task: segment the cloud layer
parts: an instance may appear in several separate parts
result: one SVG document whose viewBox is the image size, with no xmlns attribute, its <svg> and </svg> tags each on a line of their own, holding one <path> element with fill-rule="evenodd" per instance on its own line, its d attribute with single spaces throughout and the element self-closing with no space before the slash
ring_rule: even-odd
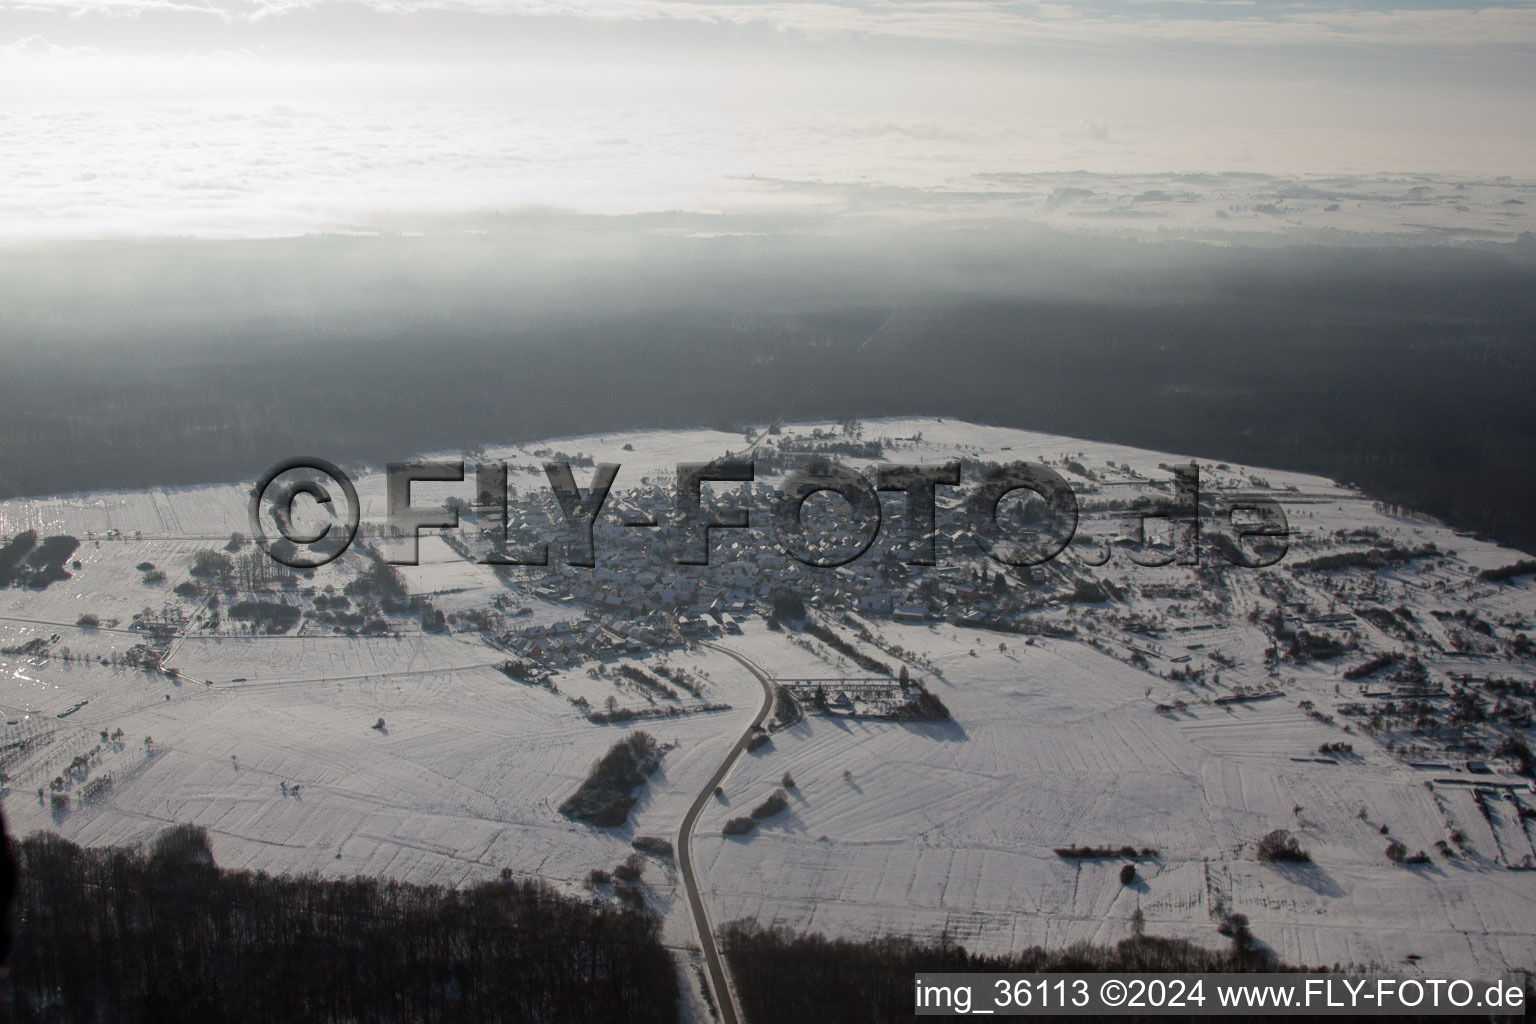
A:
<svg viewBox="0 0 1536 1024">
<path fill-rule="evenodd" d="M 1170 174 L 1250 172 L 1275 180 L 1421 175 L 1436 188 L 1536 175 L 1536 8 L 1528 3 L 1321 8 L 1310 3 L 1174 2 L 770 2 L 411 0 L 0 0 L 0 148 L 0 234 L 7 240 L 130 234 L 279 234 L 360 224 L 382 216 L 545 206 L 594 211 L 880 208 L 897 216 L 1008 216 L 1136 225 L 1179 220 L 1221 190 L 1190 199 Z M 1084 171 L 1103 208 L 1018 194 L 1004 183 Z M 1521 224 L 1520 210 L 1476 193 L 1458 204 L 1498 214 L 1485 222 L 1453 207 L 1432 229 L 1505 232 Z M 1218 198 L 1229 206 L 1286 205 L 1241 191 Z M 1369 222 L 1398 231 L 1413 218 L 1392 214 Z M 1131 196 L 1165 192 L 1167 200 L 1120 201 L 1121 180 Z M 1391 204 L 1418 202 L 1388 189 Z"/>
</svg>

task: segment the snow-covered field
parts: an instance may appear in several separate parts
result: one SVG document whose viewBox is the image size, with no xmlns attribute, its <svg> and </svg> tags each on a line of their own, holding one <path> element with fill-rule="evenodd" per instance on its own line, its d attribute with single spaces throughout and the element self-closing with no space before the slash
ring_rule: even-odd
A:
<svg viewBox="0 0 1536 1024">
<path fill-rule="evenodd" d="M 1269 665 L 1270 639 L 1257 613 L 1279 603 L 1308 623 L 1361 604 L 1412 610 L 1426 672 L 1536 679 L 1508 646 L 1536 617 L 1532 578 L 1489 584 L 1475 574 L 1522 557 L 1416 517 L 1390 514 L 1342 484 L 1278 470 L 1202 465 L 1202 483 L 1214 492 L 1262 481 L 1297 533 L 1289 559 L 1268 570 L 1232 570 L 1219 609 L 1209 593 L 1179 599 L 1157 589 L 1190 584 L 1188 568 L 1139 568 L 1120 556 L 1099 571 L 1062 556 L 1074 572 L 1116 583 L 1126 595 L 1109 606 L 1052 602 L 1037 613 L 1077 635 L 1028 637 L 961 626 L 860 617 L 871 656 L 897 646 L 955 719 L 940 723 L 810 715 L 742 758 L 699 823 L 694 857 L 714 922 L 741 917 L 846 935 L 941 933 L 986 951 L 1125 938 L 1138 905 L 1150 931 L 1217 944 L 1222 912 L 1246 913 L 1255 936 L 1290 962 L 1485 973 L 1536 966 L 1536 871 L 1516 870 L 1531 849 L 1530 786 L 1495 757 L 1488 777 L 1467 774 L 1464 754 L 1401 754 L 1402 732 L 1369 732 L 1338 708 L 1363 696 L 1339 671 L 1406 642 L 1364 619 L 1332 631 L 1354 645 L 1344 657 Z M 271 637 L 212 623 L 206 598 L 174 596 L 196 553 L 246 530 L 246 484 L 0 503 L 0 542 L 25 529 L 80 537 L 79 568 L 45 590 L 0 589 L 0 648 L 42 639 L 29 653 L 0 654 L 5 815 L 16 831 L 49 828 L 88 845 L 143 842 L 172 821 L 206 826 L 221 865 L 454 884 L 511 871 L 580 892 L 589 871 L 618 864 L 636 834 L 675 838 L 686 809 L 755 714 L 762 690 L 736 660 L 702 647 L 567 666 L 550 676 L 554 689 L 519 683 L 496 669 L 508 655 L 479 633 L 338 636 L 306 618 L 301 630 Z M 1174 455 L 953 421 L 893 418 L 863 424 L 891 461 L 936 462 L 950 456 L 1076 462 L 1096 472 L 1083 491 L 1099 500 L 1140 479 L 1167 480 Z M 510 461 L 520 491 L 543 485 L 525 471 L 546 448 L 623 464 L 615 489 L 744 447 L 742 436 L 703 430 L 567 438 L 486 453 Z M 406 583 L 449 614 L 493 605 L 529 607 L 518 628 L 582 618 L 582 609 L 462 558 L 444 542 L 428 537 Z M 601 754 L 631 727 L 673 744 L 624 829 L 599 830 L 565 819 L 556 809 Z M 747 616 L 742 633 L 717 640 L 784 679 L 855 674 L 833 654 Z M 590 723 L 573 700 L 643 709 L 665 703 L 616 677 L 623 664 L 686 670 L 702 689 L 675 702 L 685 714 L 619 726 Z M 1438 556 L 1327 576 L 1287 568 L 1340 547 L 1334 532 L 1364 527 L 1404 548 L 1436 543 Z M 673 946 L 696 942 L 673 864 L 651 859 L 645 885 Z M 766 797 L 791 772 L 790 808 L 745 838 L 722 837 L 719 827 Z M 1052 850 L 1066 845 L 1153 847 L 1132 885 L 1119 884 L 1120 859 L 1065 860 Z M 147 635 L 133 620 L 146 610 L 167 630 L 166 676 L 122 661 Z M 1311 864 L 1270 865 L 1255 859 L 1256 840 L 1283 826 L 1313 855 Z M 1463 831 L 1465 850 L 1413 867 L 1389 862 L 1383 826 L 1412 853 Z M 377 521 L 384 504 L 381 474 L 358 476 L 364 521 Z M 316 573 L 313 585 L 342 587 L 361 565 L 352 555 Z M 1454 610 L 1472 610 L 1493 626 L 1468 649 Z M 1471 782 L 1501 787 L 1490 821 L 1479 811 Z M 1284 696 L 1218 705 L 1216 697 L 1272 686 Z M 69 808 L 55 808 L 52 783 L 79 757 L 85 768 L 63 782 Z M 469 489 L 418 485 L 418 506 Z M 1348 740 L 1352 757 L 1317 757 L 1318 746 Z M 1159 620 L 1152 636 L 1128 630 L 1127 616 Z M 145 561 L 168 573 L 164 582 L 145 582 Z M 1211 674 L 1196 682 L 1169 677 L 1195 667 Z"/>
<path fill-rule="evenodd" d="M 1251 918 L 1254 932 L 1290 962 L 1376 964 L 1399 971 L 1413 954 L 1439 969 L 1486 970 L 1536 958 L 1536 875 L 1493 866 L 1474 837 L 1474 855 L 1419 872 L 1394 867 L 1382 855 L 1381 823 L 1412 848 L 1428 847 L 1446 832 L 1424 777 L 1375 748 L 1351 765 L 1292 762 L 1338 734 L 1282 700 L 1196 709 L 1174 717 L 1153 714 L 1145 674 L 1076 642 L 1047 640 L 998 652 L 997 638 L 948 627 L 886 626 L 885 632 L 904 646 L 928 651 L 945 673 L 937 691 L 955 716 L 954 723 L 901 724 L 809 718 L 742 763 L 727 786 L 728 802 L 699 824 L 698 861 L 717 914 L 849 934 L 947 932 L 968 948 L 1005 949 L 1125 938 L 1138 905 L 1151 932 L 1214 941 L 1210 912 L 1217 898 Z M 747 840 L 722 837 L 713 827 L 767 796 L 787 769 L 796 781 L 791 810 Z M 1066 861 L 1051 849 L 1069 845 L 1154 847 L 1161 856 L 1138 864 L 1139 882 L 1123 887 L 1117 878 L 1123 859 Z M 1255 861 L 1252 844 L 1276 826 L 1289 828 L 1314 857 L 1313 865 L 1278 868 Z M 772 634 L 742 644 L 759 663 L 772 664 Z M 1467 829 L 1484 825 L 1469 798 L 1455 819 Z"/>
</svg>

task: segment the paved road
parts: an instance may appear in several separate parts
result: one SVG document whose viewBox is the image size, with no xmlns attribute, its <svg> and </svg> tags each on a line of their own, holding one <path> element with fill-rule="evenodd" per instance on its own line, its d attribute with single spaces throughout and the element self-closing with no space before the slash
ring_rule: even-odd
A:
<svg viewBox="0 0 1536 1024">
<path fill-rule="evenodd" d="M 716 644 L 700 642 L 700 646 L 707 647 L 727 655 L 742 664 L 763 686 L 764 702 L 752 723 L 743 733 L 691 806 L 681 826 L 678 844 L 679 866 L 716 1002 L 725 1024 L 739 1024 L 739 1018 L 725 968 L 715 943 L 712 929 L 699 890 L 691 857 L 692 834 L 700 814 L 713 798 L 715 789 L 720 785 L 746 746 L 756 728 L 761 726 L 772 710 L 774 699 L 772 679 L 765 670 L 741 654 Z"/>
</svg>

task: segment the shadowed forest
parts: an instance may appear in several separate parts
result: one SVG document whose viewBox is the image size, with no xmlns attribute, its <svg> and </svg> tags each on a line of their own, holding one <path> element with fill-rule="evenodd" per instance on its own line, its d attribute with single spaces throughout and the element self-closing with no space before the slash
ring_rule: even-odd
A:
<svg viewBox="0 0 1536 1024">
<path fill-rule="evenodd" d="M 334 880 L 221 870 L 213 861 L 205 831 L 178 825 L 161 833 L 146 851 L 113 848 L 83 849 L 51 833 L 38 833 L 16 843 L 21 883 L 11 922 L 15 942 L 8 977 L 0 982 L 0 1020 L 150 1022 L 265 1021 L 674 1021 L 678 991 L 675 971 L 654 917 L 562 896 L 541 882 L 508 880 L 454 890 L 369 878 Z"/>
<path fill-rule="evenodd" d="M 1283 965 L 1248 931 L 1246 919 L 1234 914 L 1227 922 L 1232 944 L 1226 950 L 1209 950 L 1186 940 L 1137 935 L 1109 947 L 1082 943 L 1051 951 L 1035 947 L 1010 956 L 976 956 L 954 942 L 923 943 L 910 938 L 890 936 L 867 940 L 830 939 L 818 933 L 796 934 L 782 928 L 764 929 L 750 919 L 732 922 L 722 929 L 722 944 L 744 1015 L 755 1024 L 802 1024 L 806 1021 L 894 1021 L 913 1016 L 915 976 L 943 973 L 1235 973 L 1307 970 Z M 1179 1015 L 1139 1015 L 1130 1011 L 1106 1017 L 1082 1016 L 1074 1019 L 1126 1022 L 1179 1020 Z M 1336 1017 L 1289 1014 L 1287 1020 L 1328 1022 Z M 1520 1015 L 1482 1015 L 1483 1020 L 1522 1020 Z M 1393 1016 L 1394 1020 L 1432 1020 L 1436 1017 Z M 1527 1001 L 1534 991 L 1527 980 Z M 1338 970 L 1337 965 L 1316 970 Z"/>
</svg>

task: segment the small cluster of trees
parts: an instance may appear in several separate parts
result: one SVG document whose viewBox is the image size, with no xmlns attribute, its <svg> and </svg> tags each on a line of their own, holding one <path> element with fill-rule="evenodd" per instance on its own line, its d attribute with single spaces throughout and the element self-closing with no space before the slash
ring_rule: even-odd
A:
<svg viewBox="0 0 1536 1024">
<path fill-rule="evenodd" d="M 668 699 L 677 700 L 678 696 L 677 692 L 669 686 L 647 673 L 636 665 L 628 664 L 623 664 L 616 669 L 619 675 L 644 689 L 652 691 Z"/>
<path fill-rule="evenodd" d="M 585 821 L 597 827 L 614 827 L 626 822 L 630 810 L 639 798 L 635 792 L 659 766 L 662 751 L 651 734 L 637 730 L 618 742 L 601 758 L 597 761 L 577 791 L 559 806 L 560 813 L 570 818 Z"/>
<path fill-rule="evenodd" d="M 1258 843 L 1256 852 L 1259 860 L 1266 862 L 1309 862 L 1311 858 L 1309 853 L 1300 846 L 1299 841 L 1287 830 L 1282 828 L 1273 830 L 1265 835 Z"/>
<path fill-rule="evenodd" d="M 1369 677 L 1401 660 L 1404 655 L 1396 652 L 1386 652 L 1358 665 L 1345 670 L 1342 675 L 1345 680 L 1354 681 Z"/>
<path fill-rule="evenodd" d="M 665 664 L 657 664 L 653 667 L 657 675 L 669 680 L 678 687 L 688 692 L 696 698 L 702 697 L 701 685 L 689 675 L 687 671 L 679 667 L 670 666 Z"/>
<path fill-rule="evenodd" d="M 862 652 L 833 631 L 814 622 L 807 621 L 804 626 L 804 631 L 824 642 L 828 647 L 842 654 L 855 664 L 867 671 L 889 676 L 893 674 L 891 666 Z"/>
<path fill-rule="evenodd" d="M 70 578 L 70 573 L 63 568 L 80 545 L 78 539 L 65 535 L 50 536 L 39 542 L 35 531 L 27 530 L 18 534 L 0 548 L 0 587 L 16 584 L 41 590 L 55 582 Z"/>
<path fill-rule="evenodd" d="M 947 707 L 938 696 L 927 689 L 920 682 L 918 691 L 915 697 L 903 705 L 903 709 L 910 709 L 907 714 L 915 718 L 934 721 L 949 721 L 952 717 Z"/>
<path fill-rule="evenodd" d="M 784 788 L 777 788 L 765 800 L 752 810 L 748 816 L 742 816 L 729 819 L 723 827 L 723 835 L 745 835 L 751 833 L 759 822 L 783 812 L 788 806 L 788 796 Z M 793 781 L 786 772 L 785 778 L 792 787 Z"/>
<path fill-rule="evenodd" d="M 1482 571 L 1479 575 L 1480 580 L 1491 582 L 1503 582 L 1523 576 L 1530 575 L 1536 575 L 1536 560 L 1521 560 L 1512 564 Z"/>
<path fill-rule="evenodd" d="M 262 627 L 269 633 L 285 633 L 297 625 L 302 615 L 302 610 L 297 606 L 279 602 L 252 600 L 245 600 L 229 606 L 227 612 L 229 618 L 251 622 L 254 627 Z"/>
<path fill-rule="evenodd" d="M 751 811 L 751 817 L 760 821 L 783 812 L 788 806 L 787 794 L 783 788 L 774 790 L 764 801 Z"/>
</svg>

